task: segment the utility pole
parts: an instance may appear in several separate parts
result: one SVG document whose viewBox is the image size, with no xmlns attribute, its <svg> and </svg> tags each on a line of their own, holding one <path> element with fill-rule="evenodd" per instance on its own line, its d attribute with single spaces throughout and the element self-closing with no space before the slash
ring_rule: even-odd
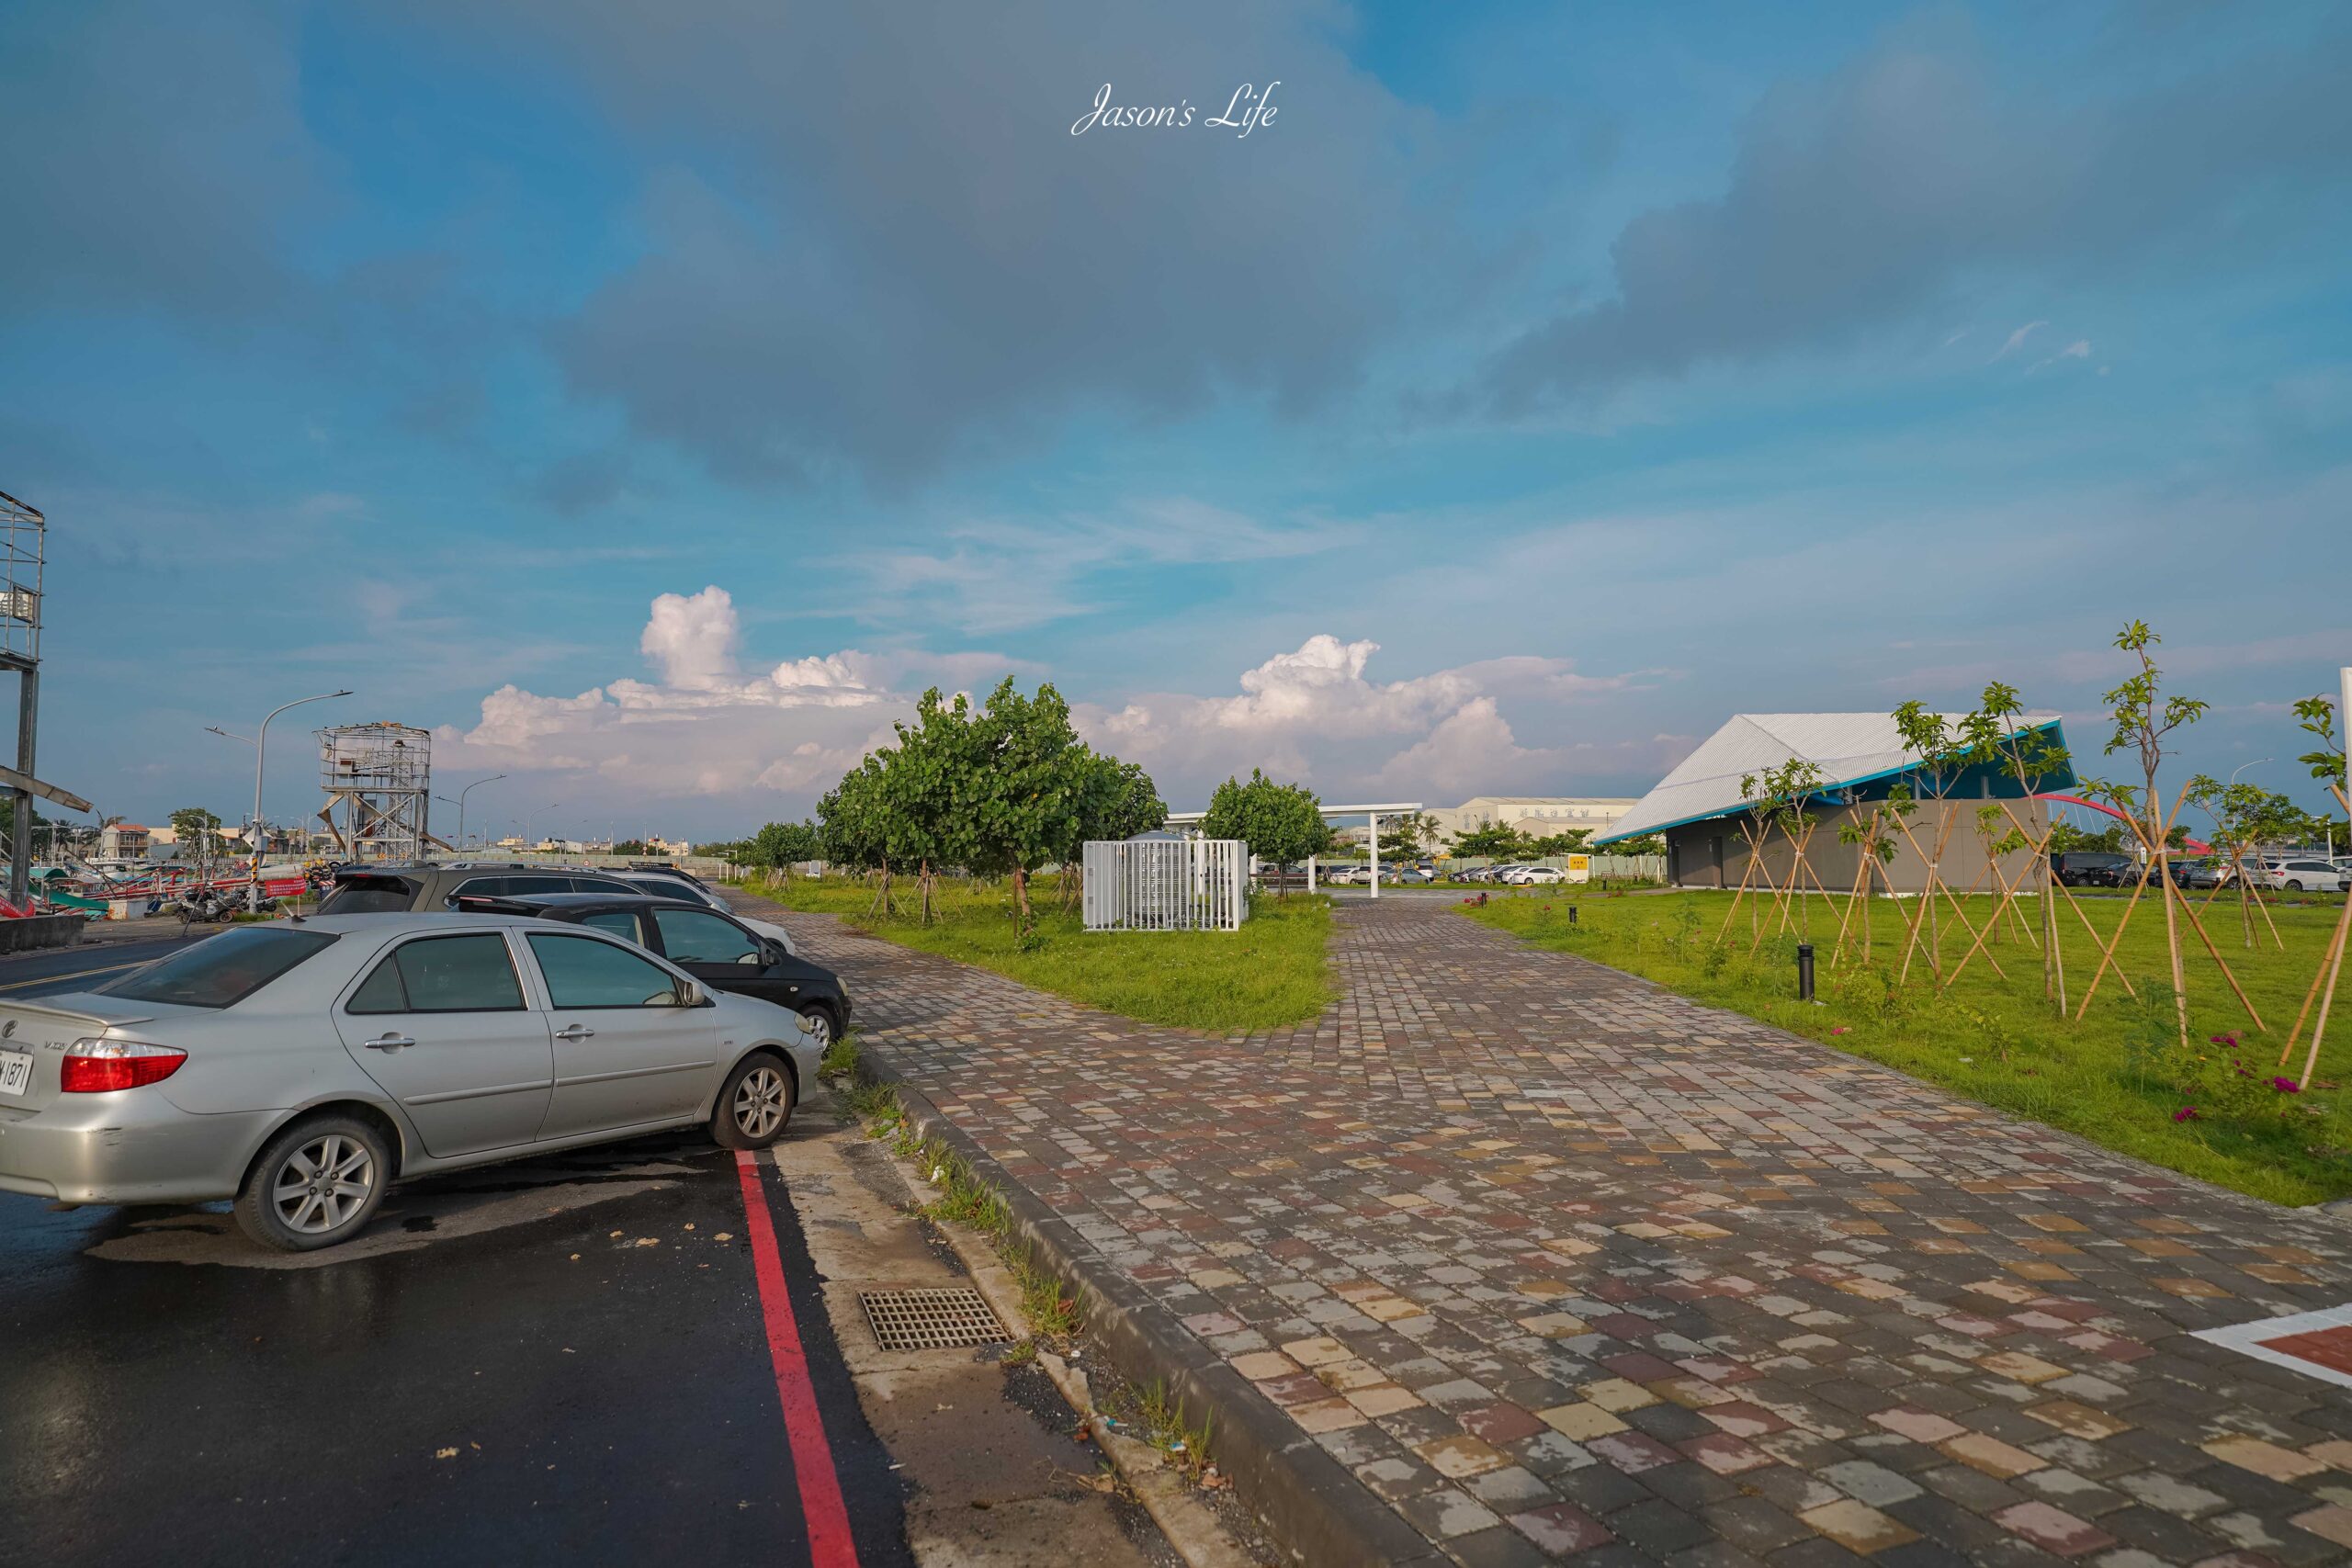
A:
<svg viewBox="0 0 2352 1568">
<path fill-rule="evenodd" d="M 248 893 L 248 908 L 258 909 L 261 898 L 262 840 L 265 830 L 262 825 L 262 801 L 266 731 L 269 723 L 279 714 L 294 706 L 322 700 L 330 700 L 354 694 L 349 689 L 343 689 L 333 693 L 317 694 L 283 704 L 264 717 L 254 743 L 256 750 L 256 769 L 253 812 L 254 851 Z"/>
</svg>

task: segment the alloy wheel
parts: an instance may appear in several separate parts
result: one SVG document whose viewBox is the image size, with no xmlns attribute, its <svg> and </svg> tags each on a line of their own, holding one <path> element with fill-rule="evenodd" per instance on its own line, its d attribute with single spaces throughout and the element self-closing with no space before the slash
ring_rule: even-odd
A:
<svg viewBox="0 0 2352 1568">
<path fill-rule="evenodd" d="M 773 1066 L 761 1066 L 746 1075 L 738 1086 L 731 1111 L 737 1126 L 745 1136 L 756 1140 L 771 1136 L 786 1119 L 787 1088 L 781 1073 Z"/>
<path fill-rule="evenodd" d="M 343 1134 L 329 1132 L 295 1148 L 279 1167 L 272 1190 L 272 1204 L 278 1218 L 290 1231 L 315 1235 L 340 1228 L 367 1204 L 378 1179 L 374 1156 L 364 1144 Z"/>
<path fill-rule="evenodd" d="M 799 1014 L 805 1031 L 820 1045 L 829 1046 L 832 1040 L 831 1021 L 830 1016 L 821 1010 L 813 1008 Z"/>
</svg>

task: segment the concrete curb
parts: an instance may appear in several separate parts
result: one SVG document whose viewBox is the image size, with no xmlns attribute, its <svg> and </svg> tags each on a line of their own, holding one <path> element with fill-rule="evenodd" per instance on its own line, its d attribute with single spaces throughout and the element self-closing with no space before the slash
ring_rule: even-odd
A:
<svg viewBox="0 0 2352 1568">
<path fill-rule="evenodd" d="M 1217 1463 L 1278 1543 L 1301 1563 L 1444 1564 L 1443 1555 L 1141 1289 L 1099 1262 L 1072 1228 L 939 1111 L 927 1097 L 876 1058 L 882 1053 L 869 1043 L 859 1062 L 859 1077 L 894 1089 L 916 1135 L 948 1145 L 1001 1195 L 1012 1215 L 1015 1231 L 1035 1261 L 1084 1300 L 1086 1329 L 1104 1348 L 1122 1375 L 1137 1386 L 1161 1382 L 1188 1412 L 1210 1416 Z"/>
</svg>

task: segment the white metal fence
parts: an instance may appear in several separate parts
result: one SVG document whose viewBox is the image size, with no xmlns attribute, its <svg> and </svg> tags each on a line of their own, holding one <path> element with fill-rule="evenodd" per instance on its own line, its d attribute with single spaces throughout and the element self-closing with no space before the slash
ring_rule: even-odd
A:
<svg viewBox="0 0 2352 1568">
<path fill-rule="evenodd" d="M 1247 914 L 1248 849 L 1241 840 L 1091 840 L 1083 846 L 1082 918 L 1087 931 L 1238 930 Z"/>
</svg>

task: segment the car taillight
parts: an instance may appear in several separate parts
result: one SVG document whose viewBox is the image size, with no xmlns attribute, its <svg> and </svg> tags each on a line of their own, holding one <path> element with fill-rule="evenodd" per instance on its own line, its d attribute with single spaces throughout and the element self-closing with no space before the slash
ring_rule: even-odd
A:
<svg viewBox="0 0 2352 1568">
<path fill-rule="evenodd" d="M 170 1077 L 186 1061 L 186 1053 L 176 1048 L 132 1041 L 89 1038 L 74 1041 L 62 1060 L 60 1089 L 65 1093 L 106 1092 L 141 1087 Z"/>
</svg>

